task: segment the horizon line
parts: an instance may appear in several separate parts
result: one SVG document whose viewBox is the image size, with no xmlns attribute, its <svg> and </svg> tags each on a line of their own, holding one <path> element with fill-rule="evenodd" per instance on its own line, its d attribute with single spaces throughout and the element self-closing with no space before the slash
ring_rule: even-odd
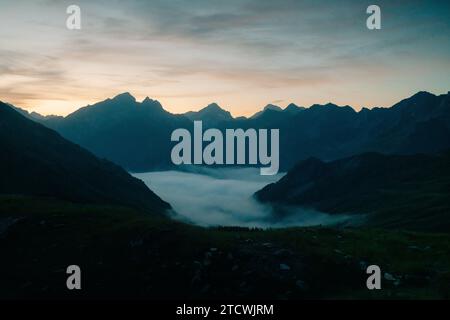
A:
<svg viewBox="0 0 450 320">
<path fill-rule="evenodd" d="M 45 117 L 61 117 L 65 118 L 70 115 L 75 113 L 84 108 L 92 107 L 100 103 L 118 98 L 119 96 L 128 95 L 134 99 L 136 103 L 142 104 L 147 100 L 153 101 L 159 104 L 162 108 L 165 111 L 175 115 L 184 115 L 187 113 L 192 112 L 196 113 L 201 111 L 214 104 L 218 106 L 222 110 L 229 113 L 233 119 L 242 117 L 246 118 L 250 118 L 257 114 L 257 113 L 265 111 L 268 106 L 274 106 L 280 108 L 280 112 L 284 111 L 291 105 L 301 108 L 308 109 L 315 106 L 322 106 L 333 105 L 342 108 L 349 107 L 353 110 L 358 113 L 365 109 L 367 110 L 378 109 L 387 109 L 391 108 L 402 101 L 410 98 L 416 95 L 423 93 L 429 94 L 435 96 L 447 95 L 450 94 L 450 89 L 445 93 L 440 93 L 436 94 L 426 90 L 420 90 L 405 98 L 402 98 L 396 102 L 388 106 L 374 106 L 372 107 L 362 106 L 359 110 L 350 104 L 337 104 L 330 101 L 323 103 L 315 103 L 306 107 L 294 102 L 289 102 L 283 107 L 281 106 L 285 104 L 278 104 L 275 102 L 268 103 L 261 108 L 257 109 L 257 111 L 250 115 L 234 115 L 227 109 L 221 106 L 221 104 L 214 101 L 197 110 L 190 110 L 183 112 L 172 112 L 167 108 L 157 99 L 150 98 L 149 96 L 145 96 L 145 98 L 139 100 L 132 94 L 128 91 L 125 91 L 107 98 L 82 106 L 67 114 L 47 113 L 42 113 L 32 110 L 40 107 L 23 107 L 7 101 L 0 100 L 1 102 L 26 112 L 29 114 L 36 114 Z"/>
</svg>

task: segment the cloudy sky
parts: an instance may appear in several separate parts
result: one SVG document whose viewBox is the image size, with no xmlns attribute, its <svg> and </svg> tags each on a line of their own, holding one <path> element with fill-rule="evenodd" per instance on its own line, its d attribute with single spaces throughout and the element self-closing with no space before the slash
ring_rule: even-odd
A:
<svg viewBox="0 0 450 320">
<path fill-rule="evenodd" d="M 420 90 L 446 94 L 450 89 L 450 6 L 449 1 L 377 1 L 382 11 L 382 30 L 371 31 L 366 28 L 366 8 L 373 2 L 350 0 L 333 1 L 301 0 L 134 0 L 129 1 L 99 0 L 60 1 L 52 0 L 0 0 L 0 100 L 45 114 L 67 114 L 81 107 L 126 91 L 141 99 L 147 96 L 160 101 L 167 110 L 177 113 L 201 108 L 214 101 L 237 116 L 252 114 L 270 102 L 285 107 L 290 101 L 303 106 L 329 102 L 360 107 L 388 106 Z M 82 30 L 66 29 L 66 9 L 71 3 L 81 7 Z"/>
</svg>

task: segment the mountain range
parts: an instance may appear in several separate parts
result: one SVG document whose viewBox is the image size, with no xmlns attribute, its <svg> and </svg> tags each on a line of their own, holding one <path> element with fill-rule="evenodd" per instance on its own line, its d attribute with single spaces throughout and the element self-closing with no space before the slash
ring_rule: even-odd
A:
<svg viewBox="0 0 450 320">
<path fill-rule="evenodd" d="M 0 194 L 19 195 L 53 198 L 82 203 L 89 203 L 126 206 L 157 214 L 164 214 L 165 210 L 170 209 L 170 205 L 162 200 L 155 194 L 140 180 L 135 178 L 115 164 L 107 160 L 97 158 L 90 152 L 60 136 L 57 132 L 25 117 L 10 106 L 0 102 L 0 147 L 2 151 L 0 155 L 0 165 L 2 172 L 0 183 Z"/>
<path fill-rule="evenodd" d="M 261 128 L 280 128 L 280 167 L 282 171 L 287 171 L 300 161 L 312 157 L 327 161 L 334 160 L 366 152 L 377 152 L 393 154 L 436 153 L 450 147 L 450 94 L 435 95 L 427 92 L 420 92 L 388 108 L 363 109 L 358 112 L 349 106 L 340 106 L 330 103 L 323 105 L 315 105 L 305 108 L 291 104 L 285 109 L 270 105 L 260 112 L 249 118 L 241 117 L 236 118 L 216 104 L 211 104 L 199 111 L 182 114 L 173 114 L 163 109 L 159 102 L 148 98 L 139 103 L 128 93 L 121 94 L 113 98 L 80 109 L 65 117 L 46 117 L 35 114 L 27 114 L 33 119 L 57 131 L 67 139 L 84 147 L 100 157 L 106 158 L 130 171 L 148 171 L 173 168 L 169 155 L 173 144 L 170 140 L 171 132 L 178 127 L 192 130 L 194 120 L 202 120 L 205 127 L 214 127 L 223 131 L 228 128 Z"/>
<path fill-rule="evenodd" d="M 450 232 L 450 151 L 437 155 L 427 155 L 423 154 L 409 155 L 386 155 L 375 153 L 366 153 L 329 162 L 324 162 L 316 158 L 310 158 L 299 163 L 277 182 L 266 186 L 254 195 L 260 202 L 271 203 L 275 206 L 284 205 L 308 207 L 331 214 L 369 214 L 366 224 L 387 227 L 397 227 L 427 231 Z"/>
</svg>

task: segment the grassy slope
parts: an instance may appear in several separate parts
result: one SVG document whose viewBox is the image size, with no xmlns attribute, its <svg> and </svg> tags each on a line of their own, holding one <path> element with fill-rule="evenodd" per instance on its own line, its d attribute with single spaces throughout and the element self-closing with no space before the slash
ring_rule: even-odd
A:
<svg viewBox="0 0 450 320">
<path fill-rule="evenodd" d="M 428 234 L 375 230 L 345 230 L 318 228 L 296 228 L 264 231 L 235 228 L 204 229 L 150 216 L 126 208 L 76 204 L 46 199 L 0 196 L 0 298 L 81 298 L 130 297 L 164 299 L 169 298 L 279 298 L 283 299 L 314 298 L 450 298 L 450 235 Z M 360 265 L 377 264 L 398 279 L 399 283 L 383 280 L 383 290 L 369 292 L 365 287 L 366 276 Z M 66 276 L 65 269 L 69 264 L 79 264 L 82 270 L 83 288 L 80 292 L 69 292 L 65 287 Z M 291 270 L 280 270 L 281 263 L 288 265 Z"/>
</svg>

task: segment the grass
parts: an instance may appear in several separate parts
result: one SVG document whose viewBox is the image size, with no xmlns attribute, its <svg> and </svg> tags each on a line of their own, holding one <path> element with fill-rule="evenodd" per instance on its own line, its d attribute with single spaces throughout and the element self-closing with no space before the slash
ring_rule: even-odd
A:
<svg viewBox="0 0 450 320">
<path fill-rule="evenodd" d="M 56 200 L 15 196 L 1 196 L 0 201 L 0 299 L 51 298 L 71 299 L 102 298 L 192 299 L 199 298 L 221 299 L 225 298 L 332 299 L 450 299 L 450 235 L 377 229 L 294 228 L 265 230 L 252 230 L 244 228 L 203 228 L 141 213 L 128 208 L 70 203 Z M 367 291 L 365 266 L 376 263 L 383 271 L 392 275 L 397 281 L 382 280 L 382 290 Z M 82 272 L 82 291 L 70 291 L 65 288 L 66 268 L 72 264 L 80 265 Z M 288 270 L 282 269 L 281 264 L 288 266 Z"/>
</svg>

